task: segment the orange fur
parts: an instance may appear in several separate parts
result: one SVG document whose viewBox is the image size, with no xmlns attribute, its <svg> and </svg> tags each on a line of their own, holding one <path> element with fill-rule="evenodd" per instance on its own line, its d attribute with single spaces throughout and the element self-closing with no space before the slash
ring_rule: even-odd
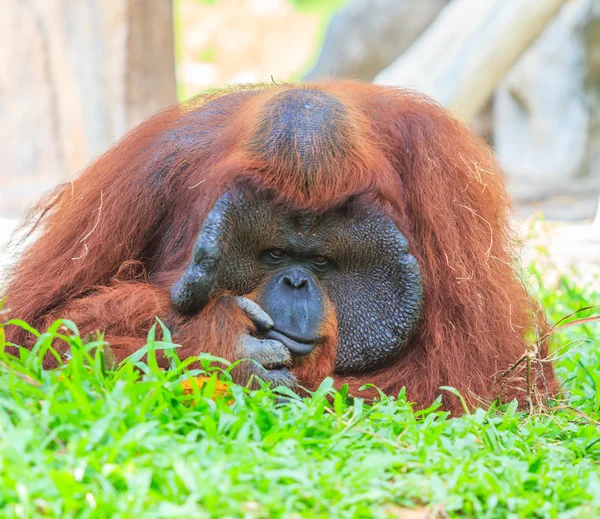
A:
<svg viewBox="0 0 600 519">
<path fill-rule="evenodd" d="M 331 81 L 304 85 L 257 86 L 220 92 L 169 108 L 140 125 L 86 169 L 78 179 L 59 188 L 52 198 L 39 206 L 41 236 L 16 265 L 8 289 L 10 313 L 41 328 L 58 315 L 75 319 L 84 333 L 100 328 L 122 345 L 123 356 L 140 345 L 156 315 L 175 325 L 175 337 L 189 354 L 204 351 L 231 358 L 236 335 L 250 326 L 246 318 L 230 305 L 216 301 L 194 318 L 182 319 L 172 313 L 168 290 L 187 264 L 202 222 L 215 201 L 234 183 L 245 181 L 259 188 L 274 188 L 280 201 L 292 207 L 325 212 L 353 195 L 386 211 L 406 237 L 422 271 L 424 286 L 423 314 L 418 330 L 402 354 L 378 371 L 337 378 L 355 388 L 370 381 L 392 395 L 406 385 L 409 398 L 425 406 L 440 393 L 439 386 L 448 385 L 490 401 L 494 396 L 491 377 L 514 362 L 526 350 L 525 332 L 544 325 L 543 318 L 534 315 L 524 287 L 515 276 L 513 250 L 508 227 L 509 202 L 501 172 L 487 147 L 451 114 L 422 95 L 393 88 L 342 81 Z M 252 137 L 264 121 L 264 109 L 275 94 L 291 88 L 312 88 L 329 92 L 342 101 L 350 116 L 343 124 L 350 137 L 343 155 L 325 157 L 306 186 L 295 166 L 295 158 L 276 155 L 268 160 L 252 151 Z M 313 388 L 325 375 L 333 375 L 335 340 L 298 370 L 300 384 Z M 141 263 L 146 271 L 143 280 L 122 270 L 133 261 Z M 7 329 L 8 339 L 26 345 L 32 342 L 24 331 Z M 458 401 L 447 397 L 445 407 L 458 411 Z M 545 373 L 549 386 L 556 387 L 550 365 Z M 332 321 L 326 327 L 335 338 Z"/>
</svg>

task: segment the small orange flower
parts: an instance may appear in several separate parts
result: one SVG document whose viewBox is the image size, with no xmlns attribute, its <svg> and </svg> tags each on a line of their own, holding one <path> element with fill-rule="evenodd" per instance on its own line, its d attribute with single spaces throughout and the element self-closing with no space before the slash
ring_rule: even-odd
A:
<svg viewBox="0 0 600 519">
<path fill-rule="evenodd" d="M 184 395 L 190 395 L 194 393 L 194 387 L 192 384 L 191 380 L 194 379 L 199 388 L 202 389 L 211 379 L 211 377 L 203 376 L 199 376 L 195 377 L 191 377 L 185 380 L 181 384 Z M 231 401 L 227 403 L 232 403 L 233 399 L 231 397 L 228 385 L 221 381 L 217 380 L 213 383 L 215 383 L 215 388 L 212 396 L 213 400 L 219 397 L 227 396 Z"/>
</svg>

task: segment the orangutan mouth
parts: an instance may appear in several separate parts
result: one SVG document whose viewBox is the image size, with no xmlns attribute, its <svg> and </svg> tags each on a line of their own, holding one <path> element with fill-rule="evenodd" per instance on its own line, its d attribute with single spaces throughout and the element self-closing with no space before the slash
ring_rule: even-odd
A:
<svg viewBox="0 0 600 519">
<path fill-rule="evenodd" d="M 297 356 L 301 357 L 309 354 L 313 351 L 317 344 L 317 339 L 307 339 L 291 336 L 279 330 L 272 328 L 265 334 L 265 339 L 270 339 L 277 340 L 285 345 L 293 356 Z"/>
</svg>

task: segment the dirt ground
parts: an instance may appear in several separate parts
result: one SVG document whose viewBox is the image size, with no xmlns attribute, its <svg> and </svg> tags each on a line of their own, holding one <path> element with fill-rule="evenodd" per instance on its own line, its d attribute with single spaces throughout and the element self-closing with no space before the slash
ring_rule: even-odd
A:
<svg viewBox="0 0 600 519">
<path fill-rule="evenodd" d="M 525 239 L 522 255 L 522 263 L 526 265 L 533 261 L 551 265 L 557 268 L 551 270 L 555 273 L 566 273 L 578 280 L 579 284 L 590 284 L 598 291 L 600 291 L 600 225 L 595 225 L 590 222 L 576 223 L 535 221 L 524 226 L 528 229 L 528 235 Z"/>
</svg>

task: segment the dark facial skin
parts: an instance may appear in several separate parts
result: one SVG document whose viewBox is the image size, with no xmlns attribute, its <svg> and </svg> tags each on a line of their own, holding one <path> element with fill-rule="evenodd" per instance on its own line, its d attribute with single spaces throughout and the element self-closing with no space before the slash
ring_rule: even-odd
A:
<svg viewBox="0 0 600 519">
<path fill-rule="evenodd" d="M 382 366 L 388 358 L 400 352 L 412 334 L 419 319 L 422 299 L 422 280 L 417 262 L 409 252 L 407 242 L 394 224 L 377 210 L 355 207 L 350 204 L 320 215 L 292 211 L 274 203 L 268 193 L 240 194 L 226 193 L 217 203 L 207 218 L 197 241 L 192 260 L 185 272 L 172 289 L 172 301 L 178 311 L 185 314 L 198 313 L 218 291 L 228 290 L 241 296 L 257 291 L 257 302 L 274 324 L 259 336 L 282 343 L 292 357 L 305 355 L 318 347 L 327 298 L 337 314 L 339 340 L 336 361 L 336 373 L 360 372 Z"/>
</svg>

